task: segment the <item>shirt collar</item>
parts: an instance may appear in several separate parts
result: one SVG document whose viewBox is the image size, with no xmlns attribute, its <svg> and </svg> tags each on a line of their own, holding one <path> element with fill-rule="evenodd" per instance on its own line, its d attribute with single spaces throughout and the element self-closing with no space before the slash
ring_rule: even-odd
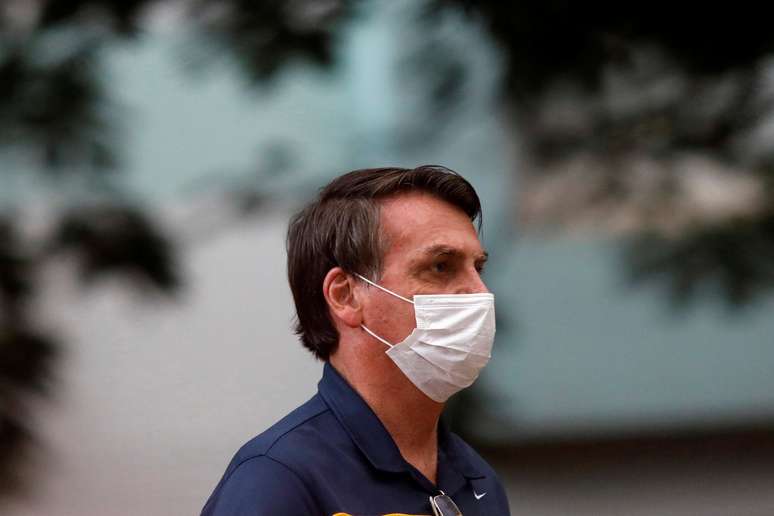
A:
<svg viewBox="0 0 774 516">
<path fill-rule="evenodd" d="M 330 363 L 325 362 L 323 376 L 318 385 L 319 392 L 336 417 L 361 451 L 375 468 L 383 471 L 398 472 L 410 471 L 409 465 L 402 457 L 396 444 L 377 416 L 367 404 Z M 438 428 L 439 438 L 439 447 L 451 462 L 454 468 L 467 478 L 481 478 L 486 476 L 467 459 L 468 452 L 455 436 L 450 433 L 446 424 L 441 421 Z"/>
<path fill-rule="evenodd" d="M 469 459 L 470 453 L 466 445 L 462 443 L 461 439 L 451 433 L 442 417 L 438 425 L 439 447 L 447 456 L 455 468 L 467 478 L 472 479 L 483 478 L 487 475 Z"/>
<path fill-rule="evenodd" d="M 385 471 L 396 472 L 408 471 L 408 467 L 395 443 L 377 416 L 359 395 L 330 363 L 326 362 L 324 368 L 323 376 L 318 385 L 319 392 L 336 417 L 362 452 L 369 460 L 375 468 Z"/>
</svg>

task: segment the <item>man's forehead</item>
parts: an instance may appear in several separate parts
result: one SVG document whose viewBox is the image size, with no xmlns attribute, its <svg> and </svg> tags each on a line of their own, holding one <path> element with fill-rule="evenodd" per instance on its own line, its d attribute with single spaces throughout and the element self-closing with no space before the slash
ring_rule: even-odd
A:
<svg viewBox="0 0 774 516">
<path fill-rule="evenodd" d="M 411 191 L 409 192 L 403 192 L 385 197 L 378 200 L 378 204 L 381 212 L 388 214 L 388 218 L 398 218 L 418 216 L 422 216 L 428 213 L 443 211 L 444 212 L 454 212 L 459 216 L 470 220 L 462 208 L 450 202 L 431 193 L 422 191 Z"/>
<path fill-rule="evenodd" d="M 389 250 L 414 256 L 418 254 L 439 253 L 444 250 L 467 254 L 483 254 L 474 224 L 462 209 L 446 201 L 431 195 L 418 192 L 405 194 L 383 200 L 380 204 L 380 228 Z"/>
<path fill-rule="evenodd" d="M 476 233 L 475 226 L 466 213 L 458 206 L 430 194 L 422 192 L 409 192 L 379 200 L 378 204 L 379 210 L 380 226 L 389 233 L 402 233 L 409 232 L 413 229 L 422 230 L 433 228 L 457 226 L 454 229 L 462 229 Z"/>
</svg>

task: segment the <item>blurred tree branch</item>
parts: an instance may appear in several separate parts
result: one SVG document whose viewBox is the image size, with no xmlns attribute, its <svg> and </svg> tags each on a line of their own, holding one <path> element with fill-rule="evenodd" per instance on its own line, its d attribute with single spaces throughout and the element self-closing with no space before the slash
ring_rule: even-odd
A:
<svg viewBox="0 0 774 516">
<path fill-rule="evenodd" d="M 171 243 L 137 207 L 108 205 L 89 209 L 75 208 L 63 214 L 48 234 L 41 238 L 26 237 L 10 215 L 0 216 L 0 437 L 0 496 L 25 488 L 20 471 L 30 444 L 34 442 L 34 432 L 31 425 L 30 403 L 33 398 L 48 395 L 53 387 L 53 374 L 62 343 L 35 314 L 35 299 L 43 289 L 40 274 L 46 263 L 64 253 L 73 254 L 84 284 L 105 275 L 125 277 L 130 284 L 144 287 L 149 292 L 173 293 L 179 288 L 180 280 Z"/>
<path fill-rule="evenodd" d="M 434 0 L 424 12 L 425 23 L 435 23 L 443 12 L 460 9 L 492 35 L 507 62 L 501 100 L 508 106 L 527 155 L 520 173 L 523 186 L 518 203 L 521 221 L 527 229 L 587 229 L 624 234 L 628 243 L 624 257 L 633 282 L 666 281 L 674 300 L 693 301 L 711 284 L 729 306 L 742 307 L 774 292 L 774 236 L 770 227 L 774 201 L 774 149 L 768 128 L 774 120 L 774 33 L 768 29 L 764 7 L 749 2 L 734 7 L 665 2 L 611 5 L 603 2 L 579 3 L 549 1 Z"/>
<path fill-rule="evenodd" d="M 228 56 L 255 85 L 269 81 L 289 62 L 299 58 L 325 67 L 333 62 L 334 31 L 354 2 L 297 0 L 253 2 L 234 0 L 219 2 L 163 0 L 10 0 L 0 4 L 0 149 L 30 170 L 56 182 L 65 178 L 100 181 L 115 194 L 98 205 L 74 204 L 55 215 L 51 231 L 35 239 L 23 232 L 23 221 L 11 215 L 13 207 L 0 217 L 0 454 L 0 497 L 25 488 L 19 469 L 34 438 L 29 407 L 31 398 L 48 394 L 52 386 L 55 361 L 62 345 L 35 315 L 34 298 L 46 287 L 40 283 L 40 273 L 47 261 L 64 253 L 75 258 L 79 276 L 85 284 L 106 276 L 121 276 L 148 292 L 176 293 L 181 283 L 173 242 L 139 206 L 120 201 L 120 189 L 110 181 L 122 165 L 116 140 L 121 128 L 111 109 L 102 72 L 103 47 L 118 40 L 130 42 L 142 34 L 145 15 L 162 4 L 182 6 L 186 17 L 208 49 L 215 49 L 213 57 Z M 243 208 L 252 210 L 259 197 L 252 196 Z M 13 167 L 3 166 L 0 177 L 16 172 Z"/>
</svg>

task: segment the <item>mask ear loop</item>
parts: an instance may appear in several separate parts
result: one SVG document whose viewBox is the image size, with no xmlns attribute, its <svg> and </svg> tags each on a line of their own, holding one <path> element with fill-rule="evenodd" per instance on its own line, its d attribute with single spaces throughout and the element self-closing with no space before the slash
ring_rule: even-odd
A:
<svg viewBox="0 0 774 516">
<path fill-rule="evenodd" d="M 395 346 L 384 339 L 373 332 L 361 323 L 360 327 L 370 335 L 384 344 L 391 348 Z"/>
<path fill-rule="evenodd" d="M 409 303 L 413 304 L 415 303 L 411 300 L 398 294 L 393 292 L 378 284 L 368 279 L 357 273 L 353 273 L 362 280 L 371 285 L 391 295 Z"/>
<path fill-rule="evenodd" d="M 357 273 L 354 273 L 357 277 L 369 284 L 391 295 L 409 303 L 414 304 L 413 301 L 389 290 Z M 366 327 L 365 325 L 361 324 L 360 327 L 370 335 L 384 344 L 391 348 L 395 346 L 389 342 L 376 334 Z"/>
</svg>

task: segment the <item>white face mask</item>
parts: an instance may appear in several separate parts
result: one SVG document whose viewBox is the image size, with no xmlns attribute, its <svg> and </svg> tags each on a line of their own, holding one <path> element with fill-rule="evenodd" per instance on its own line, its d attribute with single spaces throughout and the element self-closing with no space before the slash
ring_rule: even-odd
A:
<svg viewBox="0 0 774 516">
<path fill-rule="evenodd" d="M 489 293 L 466 294 L 414 295 L 413 301 L 397 294 L 357 274 L 360 279 L 402 300 L 414 304 L 416 327 L 408 337 L 398 344 L 392 344 L 362 325 L 363 330 L 389 347 L 386 353 L 409 379 L 430 398 L 438 402 L 445 402 L 450 396 L 472 384 L 490 359 L 495 332 L 494 295 Z"/>
</svg>

